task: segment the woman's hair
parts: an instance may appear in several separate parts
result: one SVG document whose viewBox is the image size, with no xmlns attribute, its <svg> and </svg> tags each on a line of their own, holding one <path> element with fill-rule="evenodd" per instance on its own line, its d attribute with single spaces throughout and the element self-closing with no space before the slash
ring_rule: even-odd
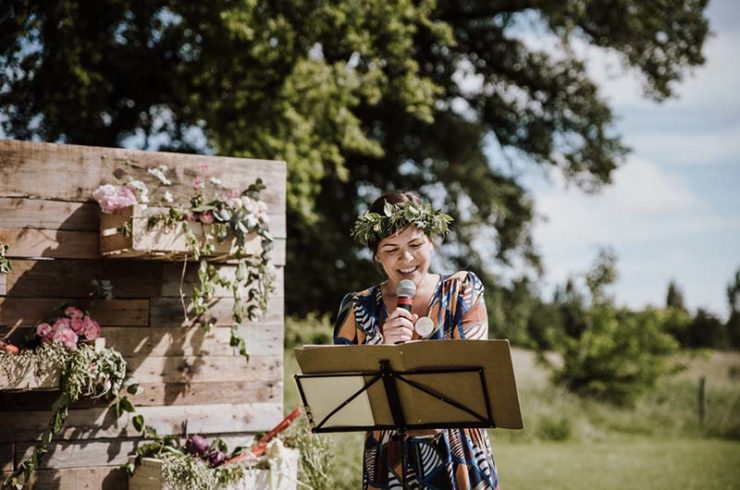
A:
<svg viewBox="0 0 740 490">
<path fill-rule="evenodd" d="M 416 204 L 422 204 L 422 200 L 417 193 L 410 191 L 404 191 L 402 192 L 389 192 L 385 193 L 375 200 L 370 206 L 369 211 L 374 213 L 383 214 L 384 208 L 386 202 L 393 205 L 399 204 L 410 200 Z M 368 246 L 372 253 L 376 254 L 379 243 L 382 239 L 368 242 Z"/>
</svg>

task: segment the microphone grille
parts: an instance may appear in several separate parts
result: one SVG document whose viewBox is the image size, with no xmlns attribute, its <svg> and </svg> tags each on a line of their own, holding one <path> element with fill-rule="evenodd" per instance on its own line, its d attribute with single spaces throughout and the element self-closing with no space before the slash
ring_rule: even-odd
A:
<svg viewBox="0 0 740 490">
<path fill-rule="evenodd" d="M 408 297 L 412 298 L 415 297 L 416 291 L 416 287 L 415 283 L 408 279 L 404 279 L 399 282 L 397 289 L 397 296 L 402 297 Z"/>
</svg>

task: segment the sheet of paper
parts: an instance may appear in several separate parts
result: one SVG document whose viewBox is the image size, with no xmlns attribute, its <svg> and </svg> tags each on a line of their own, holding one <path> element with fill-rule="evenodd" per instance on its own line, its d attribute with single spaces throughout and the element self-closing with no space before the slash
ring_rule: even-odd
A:
<svg viewBox="0 0 740 490">
<path fill-rule="evenodd" d="M 318 424 L 333 410 L 364 386 L 365 382 L 363 376 L 343 376 L 337 377 L 300 378 L 308 405 L 311 407 L 311 414 L 314 424 Z M 348 404 L 333 415 L 323 424 L 322 428 L 357 426 L 370 426 L 375 425 L 367 390 L 356 397 Z"/>
</svg>

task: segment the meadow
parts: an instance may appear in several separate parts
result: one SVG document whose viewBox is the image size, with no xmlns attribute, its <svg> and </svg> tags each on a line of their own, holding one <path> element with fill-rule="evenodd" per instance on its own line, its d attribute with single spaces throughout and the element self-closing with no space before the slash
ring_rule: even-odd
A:
<svg viewBox="0 0 740 490">
<path fill-rule="evenodd" d="M 675 489 L 740 490 L 740 353 L 707 352 L 683 359 L 688 368 L 666 380 L 639 400 L 635 407 L 617 407 L 593 400 L 583 399 L 549 383 L 547 373 L 536 361 L 534 353 L 515 347 L 512 352 L 525 427 L 522 431 L 492 430 L 490 434 L 503 489 L 602 490 L 630 489 L 671 490 Z M 363 433 L 327 434 L 334 456 L 331 488 L 356 489 L 361 487 L 361 462 Z M 288 411 L 299 403 L 292 375 L 299 371 L 291 348 L 285 351 L 285 406 Z M 699 420 L 698 381 L 703 375 L 706 380 L 706 409 L 704 421 Z"/>
</svg>

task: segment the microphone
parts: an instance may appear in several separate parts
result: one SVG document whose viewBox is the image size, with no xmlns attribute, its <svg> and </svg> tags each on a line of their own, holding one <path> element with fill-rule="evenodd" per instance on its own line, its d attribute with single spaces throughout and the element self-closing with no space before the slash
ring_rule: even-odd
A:
<svg viewBox="0 0 740 490">
<path fill-rule="evenodd" d="M 413 300 L 416 294 L 416 287 L 415 283 L 408 279 L 404 279 L 399 282 L 397 289 L 397 307 L 405 310 L 411 313 Z"/>
</svg>

